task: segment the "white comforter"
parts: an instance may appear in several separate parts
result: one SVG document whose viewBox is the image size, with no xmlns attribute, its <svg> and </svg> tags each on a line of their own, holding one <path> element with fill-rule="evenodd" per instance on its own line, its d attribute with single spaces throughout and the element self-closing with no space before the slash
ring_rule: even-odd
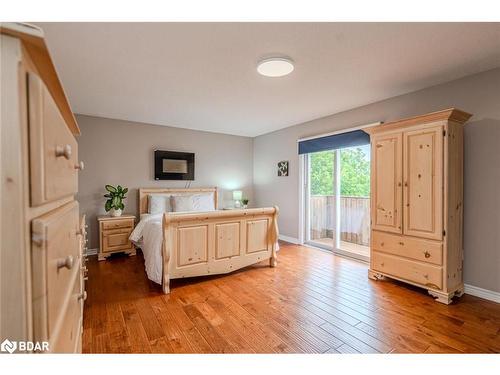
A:
<svg viewBox="0 0 500 375">
<path fill-rule="evenodd" d="M 132 242 L 142 249 L 144 255 L 146 272 L 149 279 L 161 285 L 162 283 L 162 230 L 162 218 L 163 214 L 142 214 L 139 222 L 131 234 L 129 238 Z"/>
</svg>

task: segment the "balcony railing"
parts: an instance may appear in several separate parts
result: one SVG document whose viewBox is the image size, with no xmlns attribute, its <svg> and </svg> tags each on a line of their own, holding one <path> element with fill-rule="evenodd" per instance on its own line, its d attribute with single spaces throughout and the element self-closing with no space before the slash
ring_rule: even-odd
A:
<svg viewBox="0 0 500 375">
<path fill-rule="evenodd" d="M 340 196 L 340 240 L 369 247 L 370 235 L 370 199 L 367 197 L 362 197 Z M 311 240 L 316 240 L 328 238 L 333 238 L 334 230 L 334 218 L 335 212 L 334 208 L 335 196 L 331 195 L 323 196 L 316 195 L 310 197 L 310 235 Z"/>
</svg>

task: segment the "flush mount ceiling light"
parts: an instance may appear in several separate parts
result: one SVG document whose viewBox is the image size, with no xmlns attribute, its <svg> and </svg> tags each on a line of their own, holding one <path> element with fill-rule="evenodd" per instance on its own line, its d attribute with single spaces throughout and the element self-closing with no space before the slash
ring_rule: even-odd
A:
<svg viewBox="0 0 500 375">
<path fill-rule="evenodd" d="M 264 76 L 271 77 L 280 77 L 285 76 L 291 73 L 294 69 L 293 61 L 291 59 L 280 57 L 274 57 L 265 59 L 259 62 L 257 68 L 258 73 Z"/>
</svg>

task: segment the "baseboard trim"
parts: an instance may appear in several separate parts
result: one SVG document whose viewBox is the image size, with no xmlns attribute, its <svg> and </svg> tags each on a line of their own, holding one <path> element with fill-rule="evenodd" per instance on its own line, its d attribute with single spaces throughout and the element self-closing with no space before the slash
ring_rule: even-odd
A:
<svg viewBox="0 0 500 375">
<path fill-rule="evenodd" d="M 92 249 L 87 249 L 85 253 L 85 255 L 89 256 L 90 255 L 94 255 L 98 254 L 98 248 L 94 248 Z"/>
<path fill-rule="evenodd" d="M 299 240 L 297 238 L 291 237 L 284 235 L 280 234 L 279 237 L 280 240 L 294 244 L 299 244 Z"/>
<path fill-rule="evenodd" d="M 464 293 L 467 294 L 478 297 L 498 303 L 500 303 L 500 292 L 497 292 L 481 288 L 471 285 L 467 284 L 464 284 Z"/>
</svg>

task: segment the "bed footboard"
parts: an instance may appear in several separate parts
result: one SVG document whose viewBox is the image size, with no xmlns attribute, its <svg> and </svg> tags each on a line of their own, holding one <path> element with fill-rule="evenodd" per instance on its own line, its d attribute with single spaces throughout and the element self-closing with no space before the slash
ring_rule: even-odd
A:
<svg viewBox="0 0 500 375">
<path fill-rule="evenodd" d="M 278 207 L 261 208 L 194 213 L 165 213 L 163 217 L 163 293 L 170 293 L 169 283 L 171 279 L 198 276 L 228 273 L 247 266 L 269 259 L 271 268 L 277 265 L 277 254 L 278 226 L 277 222 L 278 212 Z"/>
</svg>

